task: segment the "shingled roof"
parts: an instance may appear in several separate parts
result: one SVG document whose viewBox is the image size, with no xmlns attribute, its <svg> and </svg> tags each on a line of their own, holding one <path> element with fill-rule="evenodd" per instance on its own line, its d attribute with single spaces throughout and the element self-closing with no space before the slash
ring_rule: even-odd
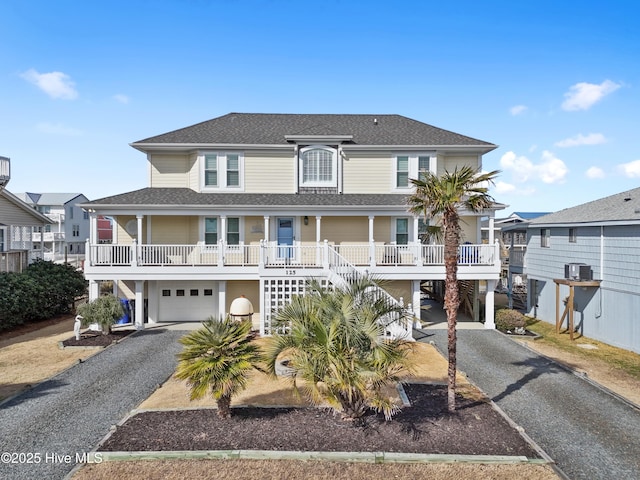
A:
<svg viewBox="0 0 640 480">
<path fill-rule="evenodd" d="M 534 226 L 539 226 L 549 224 L 564 224 L 618 222 L 625 222 L 636 223 L 640 222 L 640 188 L 634 189 L 553 213 L 539 217 L 531 221 L 529 225 Z"/>
<path fill-rule="evenodd" d="M 290 145 L 285 136 L 352 136 L 343 144 L 362 145 L 451 146 L 472 146 L 492 150 L 496 145 L 436 127 L 399 115 L 347 114 L 276 114 L 231 113 L 217 118 L 132 143 L 131 145 L 143 151 L 152 145 L 201 144 L 276 145 Z"/>
<path fill-rule="evenodd" d="M 168 207 L 227 207 L 242 208 L 263 206 L 270 207 L 278 206 L 295 208 L 300 207 L 328 206 L 347 207 L 398 207 L 406 205 L 407 196 L 400 194 L 272 194 L 260 193 L 256 194 L 246 193 L 200 193 L 188 188 L 153 188 L 149 187 L 134 191 L 100 199 L 82 204 L 83 207 L 102 206 L 125 207 L 123 206 Z"/>
</svg>

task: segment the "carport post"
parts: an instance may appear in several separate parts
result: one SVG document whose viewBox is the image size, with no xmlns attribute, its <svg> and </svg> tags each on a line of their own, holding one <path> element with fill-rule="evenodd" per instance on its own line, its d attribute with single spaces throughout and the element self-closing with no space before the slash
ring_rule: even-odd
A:
<svg viewBox="0 0 640 480">
<path fill-rule="evenodd" d="M 136 280 L 135 283 L 135 326 L 136 330 L 140 330 L 144 329 L 144 300 L 143 296 L 144 288 L 144 280 Z"/>
</svg>

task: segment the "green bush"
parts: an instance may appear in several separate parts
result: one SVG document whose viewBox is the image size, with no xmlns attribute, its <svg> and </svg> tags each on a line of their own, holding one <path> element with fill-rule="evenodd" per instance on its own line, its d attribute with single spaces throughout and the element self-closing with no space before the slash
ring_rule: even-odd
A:
<svg viewBox="0 0 640 480">
<path fill-rule="evenodd" d="M 124 309 L 120 300 L 112 294 L 109 294 L 98 298 L 92 302 L 83 304 L 78 307 L 78 313 L 82 318 L 82 325 L 87 326 L 94 323 L 99 325 L 102 329 L 103 334 L 108 334 L 111 330 L 111 326 L 124 315 Z"/>
<path fill-rule="evenodd" d="M 526 318 L 523 314 L 516 310 L 510 309 L 501 309 L 496 312 L 495 324 L 497 329 L 503 331 L 512 331 L 516 328 L 522 328 L 526 326 Z"/>
<path fill-rule="evenodd" d="M 87 290 L 87 283 L 82 272 L 77 271 L 69 265 L 49 262 L 40 260 L 32 264 L 22 273 L 0 273 L 0 331 L 31 321 L 43 320 L 61 314 L 73 312 L 74 299 L 85 294 Z"/>
</svg>

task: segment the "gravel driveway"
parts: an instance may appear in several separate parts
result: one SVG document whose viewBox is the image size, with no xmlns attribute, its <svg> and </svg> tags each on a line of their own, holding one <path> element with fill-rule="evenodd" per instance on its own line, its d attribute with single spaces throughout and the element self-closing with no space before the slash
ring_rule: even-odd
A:
<svg viewBox="0 0 640 480">
<path fill-rule="evenodd" d="M 15 479 L 61 479 L 76 466 L 76 455 L 81 456 L 92 449 L 108 432 L 110 427 L 119 421 L 149 395 L 174 372 L 177 362 L 175 356 L 182 348 L 177 340 L 186 332 L 161 329 L 151 329 L 142 331 L 75 366 L 0 406 L 0 451 L 2 458 L 0 465 L 0 478 Z M 6 452 L 15 454 L 8 464 Z"/>
<path fill-rule="evenodd" d="M 610 395 L 549 360 L 529 350 L 496 331 L 484 330 L 458 330 L 457 367 L 493 400 L 543 448 L 556 462 L 558 467 L 572 480 L 587 479 L 640 479 L 640 411 Z M 441 352 L 447 352 L 447 330 L 424 330 L 422 341 L 433 341 Z"/>
</svg>

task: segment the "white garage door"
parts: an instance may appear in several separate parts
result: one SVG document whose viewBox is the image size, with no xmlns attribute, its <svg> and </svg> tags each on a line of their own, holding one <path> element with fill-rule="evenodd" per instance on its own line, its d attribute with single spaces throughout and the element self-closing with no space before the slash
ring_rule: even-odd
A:
<svg viewBox="0 0 640 480">
<path fill-rule="evenodd" d="M 217 293 L 215 282 L 194 282 L 183 281 L 179 282 L 158 282 L 159 310 L 159 322 L 187 321 L 204 321 L 210 316 L 216 316 L 217 308 Z"/>
</svg>

